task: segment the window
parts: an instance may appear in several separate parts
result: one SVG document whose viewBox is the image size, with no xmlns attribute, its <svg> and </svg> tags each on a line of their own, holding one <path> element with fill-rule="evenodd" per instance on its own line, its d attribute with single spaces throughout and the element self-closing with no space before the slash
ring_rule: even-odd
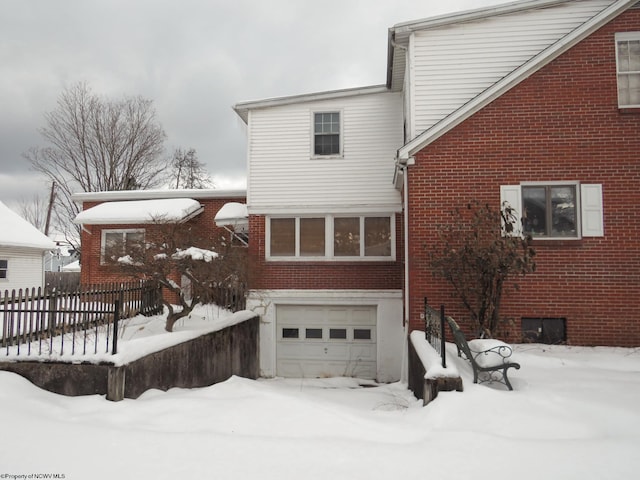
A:
<svg viewBox="0 0 640 480">
<path fill-rule="evenodd" d="M 295 231 L 296 223 L 295 218 L 280 218 L 278 219 L 271 219 L 270 242 L 272 256 L 295 256 Z"/>
<path fill-rule="evenodd" d="M 522 194 L 522 223 L 524 235 L 530 235 L 534 238 L 539 237 L 578 237 L 578 222 L 576 212 L 577 197 L 576 192 L 576 185 L 558 185 L 526 186 L 521 186 Z"/>
<path fill-rule="evenodd" d="M 343 217 L 329 215 L 321 217 L 270 218 L 268 223 L 267 257 L 275 257 L 327 259 L 339 260 L 343 259 L 366 258 L 374 260 L 381 259 L 389 260 L 395 255 L 392 239 L 394 235 L 392 216 L 359 216 Z"/>
<path fill-rule="evenodd" d="M 101 263 L 104 264 L 108 260 L 116 261 L 119 258 L 126 255 L 134 255 L 138 252 L 141 252 L 144 247 L 145 229 L 133 229 L 129 230 L 102 230 L 102 254 Z"/>
<path fill-rule="evenodd" d="M 616 48 L 618 91 L 619 107 L 640 107 L 640 32 L 626 32 L 616 34 Z"/>
<path fill-rule="evenodd" d="M 325 256 L 325 218 L 300 218 L 300 256 Z"/>
<path fill-rule="evenodd" d="M 314 139 L 313 152 L 317 156 L 341 155 L 340 126 L 340 112 L 323 112 L 321 113 L 314 113 Z"/>
<path fill-rule="evenodd" d="M 514 209 L 517 217 L 522 221 L 515 228 L 514 234 L 519 235 L 524 234 L 536 239 L 578 239 L 584 237 L 597 237 L 604 236 L 604 228 L 602 190 L 602 185 L 596 184 L 580 184 L 576 182 L 530 182 L 519 185 L 501 187 L 501 205 L 508 204 Z"/>
<path fill-rule="evenodd" d="M 0 259 L 0 280 L 7 279 L 8 277 L 8 260 L 6 260 Z"/>
</svg>

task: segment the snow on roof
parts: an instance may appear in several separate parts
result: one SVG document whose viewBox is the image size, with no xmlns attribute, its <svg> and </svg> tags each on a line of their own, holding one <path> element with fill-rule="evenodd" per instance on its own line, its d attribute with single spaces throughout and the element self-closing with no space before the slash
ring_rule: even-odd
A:
<svg viewBox="0 0 640 480">
<path fill-rule="evenodd" d="M 223 205 L 223 207 L 216 213 L 214 220 L 217 226 L 223 226 L 240 224 L 244 224 L 248 222 L 248 210 L 246 205 L 236 202 L 230 202 Z"/>
<path fill-rule="evenodd" d="M 103 224 L 137 224 L 154 223 L 159 221 L 184 222 L 202 212 L 203 208 L 198 201 L 188 198 L 172 198 L 168 199 L 162 199 L 127 201 L 118 201 L 106 202 L 80 212 L 76 217 L 73 223 L 98 225 Z"/>
<path fill-rule="evenodd" d="M 35 227 L 0 201 L 0 246 L 17 247 L 24 247 L 45 250 L 51 250 L 56 248 L 55 243 L 41 232 Z"/>
<path fill-rule="evenodd" d="M 64 272 L 80 272 L 81 268 L 79 260 L 70 263 L 62 267 L 61 270 Z"/>
</svg>

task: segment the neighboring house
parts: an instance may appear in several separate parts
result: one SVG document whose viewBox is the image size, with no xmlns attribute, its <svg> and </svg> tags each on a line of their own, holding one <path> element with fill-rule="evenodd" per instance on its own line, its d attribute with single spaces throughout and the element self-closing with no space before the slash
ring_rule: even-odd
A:
<svg viewBox="0 0 640 480">
<path fill-rule="evenodd" d="M 44 286 L 44 261 L 46 253 L 56 248 L 55 243 L 27 221 L 7 207 L 4 203 L 0 202 L 0 298 L 4 297 L 7 290 L 10 296 L 12 290 L 39 288 Z"/>
<path fill-rule="evenodd" d="M 195 228 L 198 232 L 217 240 L 223 236 L 229 238 L 230 234 L 227 230 L 215 224 L 214 219 L 218 211 L 227 203 L 245 202 L 246 191 L 195 190 L 144 190 L 78 193 L 73 196 L 74 201 L 82 203 L 82 210 L 74 222 L 81 225 L 81 284 L 95 284 L 126 280 L 120 268 L 104 261 L 105 248 L 119 249 L 124 257 L 129 251 L 143 245 L 146 237 L 153 236 L 154 230 L 161 227 L 158 223 L 167 222 L 184 224 L 185 228 Z M 181 278 L 174 278 L 176 282 L 181 283 Z"/>
<path fill-rule="evenodd" d="M 524 232 L 534 236 L 538 269 L 521 283 L 521 291 L 504 299 L 501 312 L 515 321 L 510 339 L 518 341 L 526 331 L 536 341 L 566 341 L 573 344 L 640 345 L 640 232 L 632 212 L 640 201 L 637 185 L 640 180 L 640 5 L 634 1 L 590 0 L 579 1 L 529 0 L 396 25 L 390 29 L 386 85 L 240 103 L 233 108 L 248 126 L 248 209 L 252 273 L 248 306 L 262 314 L 260 355 L 263 376 L 353 375 L 387 381 L 400 378 L 407 329 L 423 329 L 421 314 L 424 296 L 434 305 L 444 304 L 464 325 L 467 314 L 457 303 L 449 287 L 430 273 L 429 252 L 439 225 L 451 220 L 447 212 L 476 198 L 497 208 L 506 200 L 522 215 Z"/>
<path fill-rule="evenodd" d="M 77 251 L 66 238 L 64 234 L 57 232 L 55 232 L 48 235 L 55 243 L 56 247 L 53 251 L 47 252 L 45 259 L 45 272 L 54 272 L 71 271 L 65 267 L 73 263 L 77 263 L 78 267 L 77 271 L 79 271 L 79 255 Z"/>
</svg>

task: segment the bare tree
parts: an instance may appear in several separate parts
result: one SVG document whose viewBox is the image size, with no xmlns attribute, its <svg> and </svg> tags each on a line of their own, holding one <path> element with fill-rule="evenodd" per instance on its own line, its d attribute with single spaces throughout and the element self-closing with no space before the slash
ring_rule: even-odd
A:
<svg viewBox="0 0 640 480">
<path fill-rule="evenodd" d="M 87 192 L 136 189 L 156 186 L 161 183 L 166 164 L 163 158 L 165 134 L 158 121 L 151 101 L 140 97 L 125 97 L 115 100 L 98 96 L 84 83 L 79 83 L 64 90 L 58 100 L 56 109 L 44 114 L 46 126 L 38 130 L 49 145 L 41 148 L 32 148 L 24 155 L 35 170 L 42 173 L 57 184 L 56 213 L 64 224 L 71 225 L 71 221 L 79 212 L 79 206 L 72 201 L 71 195 L 76 192 Z"/>
<path fill-rule="evenodd" d="M 48 199 L 38 194 L 34 194 L 30 199 L 24 198 L 20 199 L 17 206 L 18 212 L 22 217 L 42 232 L 44 232 L 45 228 L 48 209 Z"/>
<path fill-rule="evenodd" d="M 186 151 L 179 148 L 175 150 L 172 160 L 172 171 L 171 178 L 175 180 L 175 189 L 204 189 L 213 187 L 213 182 L 205 168 L 205 164 L 199 161 L 195 149 L 192 148 Z"/>
<path fill-rule="evenodd" d="M 512 207 L 505 203 L 500 211 L 493 210 L 489 205 L 475 202 L 469 204 L 463 209 L 457 209 L 452 212 L 452 222 L 439 228 L 439 239 L 431 255 L 431 265 L 435 274 L 447 280 L 466 309 L 470 312 L 473 325 L 481 336 L 490 337 L 495 335 L 501 322 L 500 309 L 504 286 L 508 279 L 535 271 L 535 251 L 530 245 L 531 239 L 515 234 L 518 220 Z M 516 290 L 518 285 L 514 283 Z"/>
<path fill-rule="evenodd" d="M 226 238 L 213 239 L 206 235 L 205 231 L 197 225 L 170 223 L 158 218 L 149 230 L 144 246 L 140 245 L 129 248 L 126 255 L 122 255 L 122 249 L 116 248 L 113 252 L 105 251 L 105 260 L 115 265 L 125 274 L 140 279 L 155 280 L 167 291 L 172 293 L 174 297 L 163 297 L 163 302 L 169 311 L 164 329 L 171 332 L 177 320 L 189 315 L 197 304 L 217 303 L 222 306 L 220 300 L 229 296 L 220 293 L 232 292 L 237 295 L 244 295 L 244 287 L 246 283 L 247 261 L 246 248 L 233 246 Z"/>
</svg>

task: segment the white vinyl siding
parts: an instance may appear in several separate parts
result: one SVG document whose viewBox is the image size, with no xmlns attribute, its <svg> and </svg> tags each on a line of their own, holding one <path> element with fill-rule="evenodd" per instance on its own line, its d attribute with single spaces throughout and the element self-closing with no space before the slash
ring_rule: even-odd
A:
<svg viewBox="0 0 640 480">
<path fill-rule="evenodd" d="M 547 182 L 523 184 L 524 185 L 569 185 L 573 183 L 578 187 L 576 191 L 579 215 L 578 222 L 578 236 L 572 238 L 589 237 L 600 237 L 604 236 L 604 214 L 602 184 L 581 184 L 579 185 L 575 182 Z M 508 202 L 517 212 L 518 217 L 522 219 L 522 185 L 509 185 L 500 186 L 501 200 L 501 206 L 504 202 Z M 537 239 L 557 239 L 566 237 L 534 237 Z"/>
<path fill-rule="evenodd" d="M 401 206 L 400 193 L 393 188 L 394 159 L 397 150 L 403 143 L 402 98 L 401 93 L 379 93 L 329 100 L 305 102 L 250 111 L 248 152 L 249 160 L 248 185 L 249 193 L 248 206 L 252 214 L 269 213 L 276 211 L 288 211 L 294 207 L 300 212 L 300 206 L 318 211 L 337 211 L 346 206 Z M 338 158 L 331 156 L 324 158 L 313 155 L 313 112 L 340 112 L 342 155 Z"/>
<path fill-rule="evenodd" d="M 416 88 L 413 93 L 415 126 L 411 137 L 419 135 L 517 68 L 569 33 L 612 2 L 607 0 L 586 0 L 566 3 L 550 7 L 488 18 L 431 30 L 417 32 L 411 37 L 414 68 L 408 72 L 414 78 L 409 82 Z"/>
<path fill-rule="evenodd" d="M 42 250 L 0 247 L 0 259 L 7 261 L 7 273 L 6 278 L 0 279 L 0 297 L 4 297 L 4 290 L 12 291 L 11 290 L 38 288 L 43 286 L 44 272 L 44 258 Z"/>
</svg>

